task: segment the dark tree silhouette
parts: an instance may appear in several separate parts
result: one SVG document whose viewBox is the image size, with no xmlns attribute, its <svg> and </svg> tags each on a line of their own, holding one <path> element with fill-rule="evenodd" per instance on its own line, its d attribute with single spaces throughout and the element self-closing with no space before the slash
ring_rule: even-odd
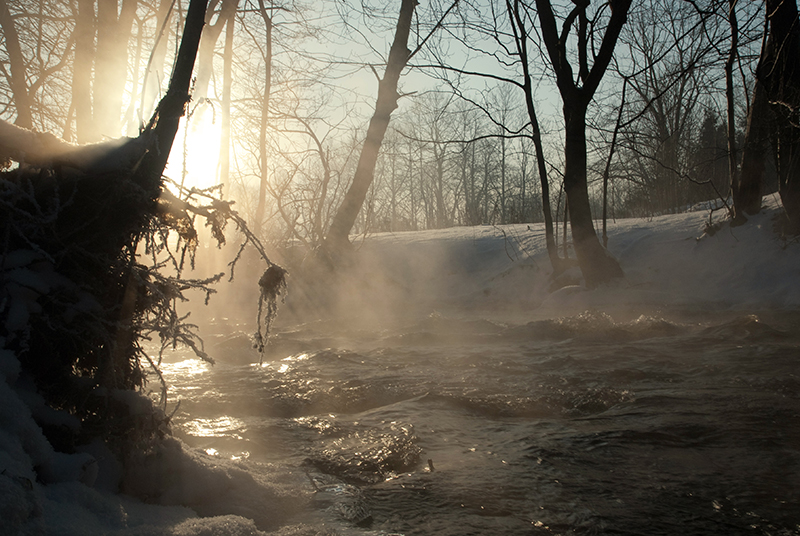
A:
<svg viewBox="0 0 800 536">
<path fill-rule="evenodd" d="M 391 114 L 397 108 L 399 96 L 397 89 L 400 76 L 411 56 L 407 47 L 413 14 L 417 4 L 416 0 L 402 0 L 394 40 L 391 47 L 384 76 L 379 82 L 377 100 L 374 113 L 370 121 L 367 133 L 351 185 L 334 217 L 326 238 L 326 244 L 329 250 L 339 249 L 349 244 L 348 236 L 354 224 L 374 177 L 374 173 L 379 151 L 389 124 Z"/>
<path fill-rule="evenodd" d="M 564 186 L 567 196 L 572 234 L 576 255 L 587 286 L 594 287 L 613 278 L 622 277 L 623 273 L 618 263 L 600 244 L 592 220 L 587 181 L 586 112 L 611 60 L 618 37 L 626 21 L 631 0 L 613 0 L 609 3 L 610 15 L 601 43 L 595 54 L 593 65 L 589 66 L 588 49 L 592 36 L 588 35 L 586 10 L 589 4 L 588 0 L 579 0 L 565 20 L 559 34 L 550 0 L 536 0 L 537 13 L 543 38 L 551 65 L 555 73 L 557 86 L 562 97 L 565 126 L 565 157 Z M 578 77 L 576 81 L 567 50 L 570 30 L 577 20 L 578 29 Z"/>
<path fill-rule="evenodd" d="M 21 127 L 32 128 L 31 104 L 26 83 L 26 64 L 23 56 L 15 23 L 7 4 L 7 0 L 0 0 L 0 29 L 3 33 L 6 51 L 8 55 L 11 88 L 17 115 L 16 124 Z"/>
<path fill-rule="evenodd" d="M 797 113 L 800 108 L 800 27 L 796 0 L 766 0 L 766 15 L 769 28 L 765 49 L 762 53 L 757 70 L 757 78 L 763 85 L 776 125 L 774 138 L 780 197 L 789 221 L 789 226 L 794 233 L 800 230 L 800 159 L 800 129 L 797 125 Z"/>
</svg>

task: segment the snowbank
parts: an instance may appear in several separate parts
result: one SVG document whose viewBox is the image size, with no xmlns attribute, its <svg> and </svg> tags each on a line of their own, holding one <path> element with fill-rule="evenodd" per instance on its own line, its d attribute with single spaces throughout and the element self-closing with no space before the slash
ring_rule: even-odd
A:
<svg viewBox="0 0 800 536">
<path fill-rule="evenodd" d="M 263 534 L 262 530 L 276 529 L 306 504 L 309 492 L 305 476 L 288 470 L 224 460 L 190 450 L 175 439 L 169 438 L 140 452 L 125 463 L 125 471 L 108 448 L 97 442 L 79 449 L 74 455 L 55 452 L 34 419 L 40 399 L 21 376 L 19 361 L 12 352 L 0 349 L 0 534 L 13 535 L 88 535 L 92 534 L 206 536 Z"/>
<path fill-rule="evenodd" d="M 416 232 L 384 233 L 369 238 L 359 247 L 360 271 L 352 275 L 346 293 L 339 298 L 343 316 L 367 310 L 366 318 L 447 310 L 466 313 L 539 316 L 549 317 L 582 312 L 589 308 L 612 312 L 672 309 L 759 310 L 781 308 L 800 309 L 800 246 L 796 239 L 788 241 L 774 233 L 774 220 L 781 212 L 776 199 L 770 196 L 764 198 L 765 209 L 742 226 L 732 228 L 726 223 L 713 234 L 707 233 L 708 211 L 609 222 L 609 251 L 620 261 L 626 277 L 591 291 L 584 288 L 578 267 L 570 269 L 555 282 L 546 252 L 543 225 L 487 226 Z"/>
</svg>

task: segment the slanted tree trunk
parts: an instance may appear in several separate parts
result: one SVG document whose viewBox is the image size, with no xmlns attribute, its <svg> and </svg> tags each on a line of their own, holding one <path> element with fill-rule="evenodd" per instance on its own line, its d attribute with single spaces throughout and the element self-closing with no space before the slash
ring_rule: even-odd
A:
<svg viewBox="0 0 800 536">
<path fill-rule="evenodd" d="M 0 0 L 0 28 L 3 33 L 6 51 L 8 56 L 10 75 L 9 85 L 10 84 L 17 115 L 15 123 L 21 127 L 30 129 L 33 125 L 31 109 L 31 101 L 28 91 L 28 87 L 26 79 L 26 63 L 21 48 L 15 23 L 8 8 L 7 0 Z"/>
<path fill-rule="evenodd" d="M 386 69 L 383 79 L 379 81 L 378 94 L 375 110 L 370 122 L 352 183 L 334 217 L 326 239 L 326 244 L 330 251 L 350 245 L 348 236 L 362 207 L 369 188 L 372 183 L 378 154 L 393 111 L 397 108 L 399 96 L 397 89 L 400 76 L 409 59 L 408 42 L 416 0 L 402 0 L 395 36 L 390 51 Z"/>
<path fill-rule="evenodd" d="M 184 31 L 167 93 L 161 100 L 143 135 L 152 137 L 156 150 L 147 152 L 135 172 L 134 179 L 144 190 L 145 196 L 150 198 L 151 204 L 145 208 L 154 213 L 156 200 L 162 196 L 163 182 L 163 174 L 176 134 L 190 98 L 189 91 L 204 21 L 206 8 L 208 0 L 191 0 L 186 16 Z M 132 366 L 124 352 L 132 345 L 135 331 L 132 327 L 132 321 L 138 297 L 135 288 L 135 279 L 130 271 L 120 303 L 118 323 L 120 327 L 117 334 L 115 347 L 111 356 L 111 374 L 120 367 Z"/>
<path fill-rule="evenodd" d="M 148 160 L 142 164 L 143 172 L 151 174 L 160 183 L 162 174 L 169 156 L 175 136 L 189 100 L 189 91 L 196 57 L 204 22 L 207 0 L 191 0 L 186 17 L 185 27 L 168 91 L 159 104 L 147 128 L 155 133 L 157 145 L 157 151 L 148 153 Z"/>
<path fill-rule="evenodd" d="M 601 246 L 594 228 L 588 194 L 586 136 L 586 114 L 588 106 L 611 60 L 617 39 L 626 21 L 631 0 L 614 0 L 611 4 L 611 15 L 593 65 L 589 69 L 585 52 L 579 52 L 579 63 L 580 85 L 576 84 L 566 49 L 569 28 L 577 16 L 583 17 L 589 1 L 578 2 L 566 21 L 560 37 L 549 0 L 536 0 L 537 12 L 542 34 L 551 64 L 555 72 L 557 85 L 562 98 L 565 124 L 565 161 L 564 186 L 567 196 L 574 247 L 578 261 L 587 286 L 592 288 L 613 278 L 624 276 L 619 263 Z M 586 45 L 586 40 L 580 36 L 578 42 Z M 585 24 L 579 25 L 585 32 Z"/>
</svg>

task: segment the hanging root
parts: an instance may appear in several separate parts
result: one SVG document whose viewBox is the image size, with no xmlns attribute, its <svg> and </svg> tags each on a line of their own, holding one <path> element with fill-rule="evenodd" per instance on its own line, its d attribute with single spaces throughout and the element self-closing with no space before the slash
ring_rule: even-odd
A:
<svg viewBox="0 0 800 536">
<path fill-rule="evenodd" d="M 229 280 L 233 280 L 235 267 L 247 245 L 252 245 L 268 266 L 258 283 L 260 288 L 257 323 L 257 331 L 253 337 L 253 345 L 262 356 L 267 343 L 270 328 L 278 310 L 278 296 L 284 295 L 287 287 L 286 280 L 287 271 L 270 260 L 263 245 L 256 235 L 250 230 L 245 221 L 231 206 L 234 203 L 215 198 L 213 194 L 218 187 L 206 190 L 188 189 L 174 183 L 185 201 L 165 191 L 166 207 L 161 212 L 172 216 L 163 220 L 179 222 L 187 220 L 191 226 L 192 221 L 187 217 L 190 212 L 205 218 L 219 244 L 224 244 L 225 240 L 223 231 L 228 220 L 234 221 L 239 231 L 243 234 L 245 239 L 232 261 L 228 263 L 230 270 Z M 196 201 L 204 199 L 208 204 L 202 205 Z M 197 202 L 195 204 L 189 203 L 189 199 Z M 266 302 L 266 311 L 263 309 Z M 187 236 L 191 238 L 190 232 Z"/>
<path fill-rule="evenodd" d="M 263 354 L 267 341 L 271 324 L 277 313 L 277 304 L 278 296 L 282 294 L 286 288 L 286 277 L 287 271 L 276 264 L 272 264 L 263 274 L 258 282 L 260 291 L 258 310 L 258 324 L 257 331 L 254 336 L 254 345 L 263 360 Z M 266 302 L 266 313 L 263 309 Z"/>
</svg>

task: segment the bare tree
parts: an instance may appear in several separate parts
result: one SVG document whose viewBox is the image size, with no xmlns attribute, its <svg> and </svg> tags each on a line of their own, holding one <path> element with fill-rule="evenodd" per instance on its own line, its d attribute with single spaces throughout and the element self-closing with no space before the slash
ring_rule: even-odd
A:
<svg viewBox="0 0 800 536">
<path fill-rule="evenodd" d="M 384 76 L 379 82 L 377 100 L 374 113 L 371 120 L 353 181 L 341 205 L 336 213 L 326 238 L 329 249 L 340 249 L 349 242 L 348 236 L 366 197 L 369 187 L 372 182 L 377 158 L 392 112 L 396 109 L 399 96 L 397 89 L 400 76 L 411 55 L 407 47 L 416 0 L 402 0 L 394 40 L 391 47 Z"/>
<path fill-rule="evenodd" d="M 762 186 L 764 180 L 767 155 L 768 139 L 772 142 L 777 170 L 779 192 L 788 220 L 788 228 L 794 233 L 800 228 L 800 132 L 796 120 L 796 113 L 800 106 L 800 30 L 796 0 L 766 0 L 766 24 L 747 123 L 738 188 L 734 188 L 734 203 L 737 219 L 743 218 L 743 214 L 754 214 L 760 210 Z"/>
<path fill-rule="evenodd" d="M 260 226 L 263 222 L 269 176 L 267 162 L 268 158 L 267 145 L 267 131 L 269 124 L 269 114 L 272 84 L 273 42 L 272 43 L 273 23 L 272 14 L 265 5 L 263 0 L 258 0 L 258 11 L 264 23 L 265 33 L 265 42 L 262 51 L 265 73 L 264 86 L 262 95 L 258 149 L 258 159 L 260 170 L 258 200 L 255 216 L 256 225 Z"/>
<path fill-rule="evenodd" d="M 6 0 L 0 0 L 0 27 L 3 31 L 6 51 L 9 59 L 9 79 L 17 115 L 16 124 L 21 127 L 29 129 L 33 127 L 31 105 L 26 79 L 26 62 L 23 55 L 15 22 L 9 10 Z"/>
<path fill-rule="evenodd" d="M 549 190 L 549 182 L 542 141 L 541 131 L 534 101 L 532 78 L 530 67 L 531 60 L 528 49 L 528 41 L 530 37 L 530 30 L 526 21 L 530 20 L 530 16 L 520 0 L 506 0 L 506 7 L 512 30 L 517 53 L 523 70 L 523 81 L 522 85 L 525 96 L 526 109 L 530 122 L 532 139 L 535 146 L 537 166 L 541 187 L 542 209 L 545 227 L 546 246 L 549 258 L 555 275 L 563 270 L 564 264 L 558 255 L 554 232 Z"/>
<path fill-rule="evenodd" d="M 386 132 L 392 112 L 397 108 L 399 99 L 398 86 L 399 79 L 409 60 L 421 49 L 427 38 L 413 51 L 408 50 L 408 42 L 412 24 L 412 20 L 417 2 L 413 0 L 402 0 L 394 40 L 391 46 L 384 75 L 379 81 L 377 99 L 374 112 L 370 121 L 363 147 L 352 183 L 334 217 L 326 238 L 326 243 L 330 251 L 340 250 L 349 244 L 348 236 L 363 204 L 372 181 L 380 147 Z M 444 13 L 442 20 L 457 5 L 457 0 Z M 434 32 L 441 22 L 440 20 L 429 36 Z"/>
<path fill-rule="evenodd" d="M 714 189 L 706 187 L 702 198 L 696 199 L 694 185 L 688 179 L 694 139 L 700 122 L 697 117 L 702 104 L 712 101 L 715 84 L 715 48 L 723 37 L 716 27 L 706 24 L 707 15 L 697 16 L 689 4 L 674 5 L 670 2 L 653 1 L 646 4 L 647 9 L 640 10 L 628 24 L 622 38 L 628 49 L 627 87 L 631 90 L 628 117 L 620 126 L 619 138 L 620 152 L 634 171 L 631 175 L 634 182 L 629 185 L 633 199 L 637 199 L 648 213 L 679 210 L 685 204 L 716 196 Z M 728 173 L 710 180 L 719 191 L 725 190 L 729 182 Z"/>
<path fill-rule="evenodd" d="M 164 73 L 164 67 L 171 28 L 170 22 L 174 9 L 174 5 L 177 0 L 160 0 L 155 15 L 156 30 L 153 47 L 150 53 L 143 75 L 139 106 L 140 122 L 146 113 L 151 110 L 159 95 L 159 90 L 165 78 Z"/>
<path fill-rule="evenodd" d="M 214 56 L 215 48 L 220 35 L 228 23 L 235 15 L 239 0 L 211 0 L 205 19 L 205 23 L 198 53 L 196 75 L 193 97 L 196 101 L 207 97 L 209 84 L 213 72 Z M 214 18 L 215 12 L 217 16 Z"/>
<path fill-rule="evenodd" d="M 536 0 L 537 13 L 542 36 L 563 102 L 563 111 L 565 126 L 565 158 L 564 185 L 569 204 L 570 220 L 575 252 L 587 286 L 594 287 L 613 278 L 624 276 L 619 264 L 602 246 L 594 229 L 588 192 L 587 172 L 586 112 L 612 58 L 617 40 L 626 21 L 631 0 L 613 0 L 606 6 L 610 12 L 604 34 L 595 48 L 597 36 L 590 34 L 587 15 L 588 1 L 579 1 L 566 17 L 559 33 L 551 3 L 547 0 Z M 570 31 L 577 19 L 578 75 L 577 81 L 567 51 Z M 594 53 L 594 62 L 590 68 L 588 59 L 590 51 Z"/>
</svg>

